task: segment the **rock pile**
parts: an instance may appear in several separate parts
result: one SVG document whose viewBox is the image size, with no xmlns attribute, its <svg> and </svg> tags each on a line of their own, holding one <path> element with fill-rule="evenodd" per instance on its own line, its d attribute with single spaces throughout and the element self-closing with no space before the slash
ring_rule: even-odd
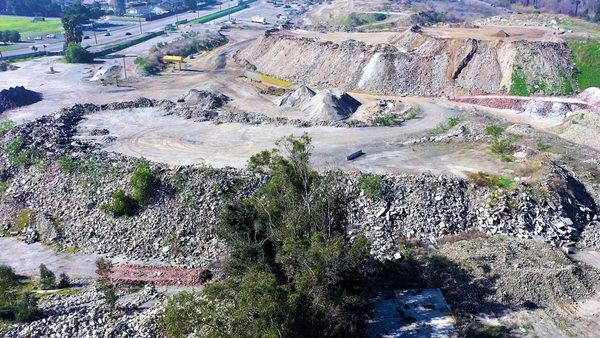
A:
<svg viewBox="0 0 600 338">
<path fill-rule="evenodd" d="M 152 169 L 159 183 L 148 207 L 129 218 L 116 218 L 102 211 L 100 206 L 109 202 L 113 191 L 125 188 L 136 165 L 135 159 L 101 151 L 84 142 L 73 140 L 74 129 L 84 113 L 92 113 L 99 109 L 122 109 L 126 106 L 143 106 L 166 104 L 143 99 L 138 101 L 101 106 L 80 106 L 13 128 L 0 143 L 7 144 L 13 137 L 23 137 L 26 149 L 43 149 L 46 155 L 43 171 L 34 166 L 20 170 L 6 153 L 0 154 L 0 173 L 3 182 L 10 182 L 0 203 L 0 228 L 7 230 L 19 219 L 31 219 L 21 232 L 32 239 L 46 241 L 61 247 L 74 246 L 86 251 L 114 255 L 120 254 L 133 259 L 159 259 L 178 266 L 208 268 L 226 254 L 226 248 L 214 233 L 213 227 L 222 208 L 229 200 L 243 198 L 251 194 L 267 180 L 264 175 L 228 168 L 220 169 L 192 166 L 170 168 L 161 164 L 153 164 Z M 362 186 L 363 175 L 347 173 L 343 183 L 350 197 L 349 218 L 351 235 L 366 234 L 373 242 L 373 253 L 380 258 L 393 256 L 402 238 L 415 238 L 435 242 L 438 237 L 471 229 L 478 229 L 487 233 L 542 239 L 556 246 L 572 246 L 588 225 L 598 221 L 598 208 L 584 187 L 568 170 L 556 166 L 543 185 L 518 184 L 511 190 L 477 186 L 461 178 L 429 175 L 392 175 L 380 177 L 381 185 L 376 197 Z M 66 171 L 60 160 L 65 155 L 72 156 L 77 170 Z M 33 217 L 19 217 L 25 212 Z"/>
<path fill-rule="evenodd" d="M 280 100 L 280 106 L 285 107 L 295 108 L 304 112 L 311 121 L 320 122 L 336 122 L 347 119 L 356 111 L 361 104 L 360 102 L 345 92 L 329 90 L 325 90 L 317 92 L 306 86 L 301 86 L 293 92 L 284 95 Z"/>
<path fill-rule="evenodd" d="M 103 292 L 94 286 L 85 287 L 83 292 L 71 296 L 48 295 L 42 298 L 39 305 L 43 315 L 42 319 L 27 323 L 14 325 L 0 333 L 8 337 L 98 337 L 161 337 L 161 332 L 158 326 L 158 319 L 161 313 L 160 306 L 146 306 L 148 302 L 161 296 L 152 285 L 147 285 L 142 291 L 132 294 L 128 294 L 124 291 L 119 292 L 120 299 L 117 303 L 116 309 L 112 310 L 107 304 Z"/>
<path fill-rule="evenodd" d="M 11 87 L 11 88 L 0 91 L 0 113 L 1 113 L 7 110 L 17 108 L 23 106 L 32 104 L 38 102 L 42 100 L 42 96 L 40 93 L 26 89 L 22 86 Z"/>
</svg>

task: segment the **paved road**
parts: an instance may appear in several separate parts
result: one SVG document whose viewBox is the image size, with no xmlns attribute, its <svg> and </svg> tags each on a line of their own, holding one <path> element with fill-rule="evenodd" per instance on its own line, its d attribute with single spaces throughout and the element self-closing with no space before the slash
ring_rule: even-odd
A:
<svg viewBox="0 0 600 338">
<path fill-rule="evenodd" d="M 91 38 L 82 41 L 82 45 L 91 47 L 120 42 L 141 36 L 139 24 L 135 24 L 111 30 L 111 36 L 104 36 L 104 32 L 96 32 L 96 39 L 92 31 L 87 31 L 83 33 Z M 142 29 L 142 33 L 146 33 L 152 31 L 162 29 L 168 24 L 173 24 L 178 20 L 188 19 L 189 20 L 215 12 L 220 10 L 218 5 L 212 8 L 191 13 L 182 13 L 153 21 L 141 22 Z M 43 50 L 42 45 L 46 44 L 45 51 L 52 52 L 58 52 L 62 50 L 63 46 L 63 41 L 59 40 L 52 40 L 52 42 L 45 41 L 30 43 L 24 48 L 1 53 L 6 57 L 10 56 L 25 55 L 32 52 L 30 46 L 33 45 L 40 47 L 39 51 Z M 226 1 L 220 7 L 223 9 L 237 5 L 237 1 Z M 260 2 L 254 2 L 249 5 L 254 6 Z M 125 35 L 128 31 L 131 35 Z"/>
</svg>

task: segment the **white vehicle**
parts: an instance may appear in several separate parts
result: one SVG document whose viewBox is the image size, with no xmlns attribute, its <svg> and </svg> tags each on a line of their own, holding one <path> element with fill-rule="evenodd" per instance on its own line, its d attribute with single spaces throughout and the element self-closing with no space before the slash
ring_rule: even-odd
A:
<svg viewBox="0 0 600 338">
<path fill-rule="evenodd" d="M 56 35 L 54 34 L 49 34 L 45 37 L 47 38 L 51 38 L 52 39 L 56 38 Z"/>
<path fill-rule="evenodd" d="M 264 17 L 256 16 L 252 16 L 251 18 L 251 22 L 256 23 L 265 24 L 267 23 Z"/>
</svg>

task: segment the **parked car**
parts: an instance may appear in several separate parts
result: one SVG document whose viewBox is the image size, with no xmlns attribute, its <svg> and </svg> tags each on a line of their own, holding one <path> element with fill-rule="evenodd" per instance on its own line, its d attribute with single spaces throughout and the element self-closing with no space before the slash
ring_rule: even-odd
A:
<svg viewBox="0 0 600 338">
<path fill-rule="evenodd" d="M 40 36 L 38 36 L 33 39 L 35 40 L 42 40 L 42 37 Z"/>
<path fill-rule="evenodd" d="M 47 37 L 46 38 L 52 39 L 56 38 L 56 35 L 54 34 L 49 34 L 45 36 Z"/>
</svg>

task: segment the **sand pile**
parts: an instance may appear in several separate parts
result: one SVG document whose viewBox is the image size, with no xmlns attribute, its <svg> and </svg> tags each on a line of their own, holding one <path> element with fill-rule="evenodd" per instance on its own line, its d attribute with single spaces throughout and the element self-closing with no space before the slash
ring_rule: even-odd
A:
<svg viewBox="0 0 600 338">
<path fill-rule="evenodd" d="M 282 96 L 279 105 L 283 107 L 301 107 L 307 104 L 316 94 L 316 92 L 304 85 L 292 92 L 286 94 Z"/>
<path fill-rule="evenodd" d="M 344 92 L 335 90 L 325 90 L 317 92 L 305 86 L 301 86 L 296 90 L 283 96 L 280 102 L 280 106 L 300 109 L 307 115 L 310 120 L 317 121 L 324 121 L 333 122 L 343 120 L 348 118 L 357 110 L 361 103 L 353 97 Z"/>
<path fill-rule="evenodd" d="M 10 109 L 17 108 L 23 106 L 32 104 L 38 102 L 42 100 L 42 96 L 40 93 L 26 89 L 22 86 L 13 87 L 0 91 L 0 113 Z"/>
</svg>

